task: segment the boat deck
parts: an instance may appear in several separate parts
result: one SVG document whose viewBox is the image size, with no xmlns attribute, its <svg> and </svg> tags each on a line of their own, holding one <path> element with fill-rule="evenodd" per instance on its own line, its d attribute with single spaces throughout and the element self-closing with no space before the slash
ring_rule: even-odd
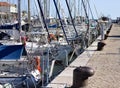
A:
<svg viewBox="0 0 120 88">
<path fill-rule="evenodd" d="M 87 48 L 85 52 L 84 52 L 79 56 L 71 63 L 69 67 L 68 67 L 52 81 L 47 87 L 50 88 L 60 88 L 71 87 L 73 82 L 73 71 L 76 67 L 83 66 L 88 66 L 94 69 L 95 70 L 95 74 L 91 77 L 89 77 L 88 81 L 88 85 L 84 88 L 118 88 L 120 85 L 120 77 L 119 79 L 120 73 L 120 26 L 113 24 L 113 25 L 109 34 L 108 38 L 105 40 L 104 41 L 106 44 L 103 49 L 102 51 L 97 51 L 97 44 L 100 40 L 101 37 L 98 38 L 91 46 Z"/>
</svg>

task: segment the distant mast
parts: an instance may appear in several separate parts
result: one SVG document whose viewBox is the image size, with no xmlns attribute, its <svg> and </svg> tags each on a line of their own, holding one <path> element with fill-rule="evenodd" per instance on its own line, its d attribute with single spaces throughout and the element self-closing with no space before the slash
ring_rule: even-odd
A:
<svg viewBox="0 0 120 88">
<path fill-rule="evenodd" d="M 47 18 L 47 0 L 44 0 L 44 15 L 46 21 Z"/>
<path fill-rule="evenodd" d="M 47 0 L 47 17 L 50 17 L 50 0 Z"/>
<path fill-rule="evenodd" d="M 50 10 L 50 0 L 44 0 L 44 12 L 45 18 L 46 20 L 49 16 Z"/>
<path fill-rule="evenodd" d="M 76 17 L 76 0 L 74 0 L 73 4 L 74 2 L 74 20 Z"/>
</svg>

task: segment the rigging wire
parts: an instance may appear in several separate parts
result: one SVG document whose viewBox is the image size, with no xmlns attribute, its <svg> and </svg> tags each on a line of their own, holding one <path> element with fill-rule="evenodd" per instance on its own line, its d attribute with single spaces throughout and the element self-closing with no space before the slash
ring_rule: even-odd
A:
<svg viewBox="0 0 120 88">
<path fill-rule="evenodd" d="M 74 23 L 72 15 L 70 10 L 69 5 L 67 0 L 65 0 L 66 2 L 66 3 L 69 13 L 73 26 L 76 34 L 76 37 L 78 37 L 78 34 Z"/>
<path fill-rule="evenodd" d="M 69 43 L 64 29 L 61 17 L 58 9 L 57 4 L 55 0 L 53 0 L 54 4 L 55 7 L 58 15 L 58 17 L 60 21 L 61 26 L 64 34 L 67 42 L 69 46 Z"/>
<path fill-rule="evenodd" d="M 84 1 L 82 0 L 82 3 L 85 13 L 88 23 L 87 24 L 87 30 L 85 34 L 86 37 L 87 35 L 87 34 L 89 31 L 89 19 L 86 8 Z"/>
<path fill-rule="evenodd" d="M 38 13 L 38 16 L 40 17 L 38 17 L 41 24 L 43 30 L 45 30 L 42 20 L 41 16 L 40 16 L 38 7 L 37 6 L 37 2 L 35 2 L 35 6 Z M 36 1 L 37 0 L 35 0 L 35 1 Z"/>
<path fill-rule="evenodd" d="M 96 1 L 94 0 L 93 1 L 93 3 L 95 11 L 97 15 L 97 18 L 99 18 L 98 12 L 96 8 L 96 6 L 94 2 Z"/>
<path fill-rule="evenodd" d="M 42 19 L 45 27 L 48 34 L 48 38 L 50 38 L 50 36 L 47 25 L 45 21 L 45 19 L 42 8 L 40 0 L 37 0 L 38 2 L 39 7 Z"/>
<path fill-rule="evenodd" d="M 71 37 L 72 36 L 70 30 L 69 26 L 68 25 L 66 17 L 65 19 L 65 14 L 64 7 L 63 9 L 59 1 L 59 0 L 58 1 L 59 8 L 62 14 L 65 24 L 66 27 L 68 32 L 69 37 Z"/>
<path fill-rule="evenodd" d="M 92 17 L 93 20 L 94 18 L 91 8 L 89 1 L 87 0 L 88 6 L 89 9 Z"/>
</svg>

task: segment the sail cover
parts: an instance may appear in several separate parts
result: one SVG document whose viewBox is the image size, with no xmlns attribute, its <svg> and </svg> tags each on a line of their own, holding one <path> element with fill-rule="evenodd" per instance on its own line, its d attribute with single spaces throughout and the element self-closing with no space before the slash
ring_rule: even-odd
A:
<svg viewBox="0 0 120 88">
<path fill-rule="evenodd" d="M 12 24 L 0 25 L 0 30 L 5 29 L 3 30 L 8 29 L 13 29 L 13 27 L 18 30 L 19 28 L 18 29 L 19 25 L 17 22 L 16 24 Z"/>
<path fill-rule="evenodd" d="M 16 60 L 21 59 L 19 58 L 23 55 L 26 55 L 26 51 L 24 45 L 0 45 L 0 60 Z"/>
</svg>

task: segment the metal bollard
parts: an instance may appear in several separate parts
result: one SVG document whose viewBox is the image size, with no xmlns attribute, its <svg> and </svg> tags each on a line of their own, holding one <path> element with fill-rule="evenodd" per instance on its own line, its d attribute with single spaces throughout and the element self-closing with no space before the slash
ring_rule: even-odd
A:
<svg viewBox="0 0 120 88">
<path fill-rule="evenodd" d="M 107 30 L 106 34 L 109 34 L 110 32 L 110 30 Z"/>
<path fill-rule="evenodd" d="M 103 49 L 103 48 L 106 44 L 102 41 L 100 41 L 99 43 L 98 41 L 97 50 L 99 51 Z"/>
<path fill-rule="evenodd" d="M 93 74 L 94 76 L 94 70 L 92 68 L 84 66 L 83 67 L 79 66 L 81 67 L 76 67 L 78 68 L 74 69 L 73 74 L 73 84 L 71 88 L 78 88 L 85 87 L 87 85 L 88 77 L 92 76 Z"/>
<path fill-rule="evenodd" d="M 103 35 L 105 36 L 104 39 L 105 41 L 107 39 L 108 35 L 108 34 Z"/>
</svg>

